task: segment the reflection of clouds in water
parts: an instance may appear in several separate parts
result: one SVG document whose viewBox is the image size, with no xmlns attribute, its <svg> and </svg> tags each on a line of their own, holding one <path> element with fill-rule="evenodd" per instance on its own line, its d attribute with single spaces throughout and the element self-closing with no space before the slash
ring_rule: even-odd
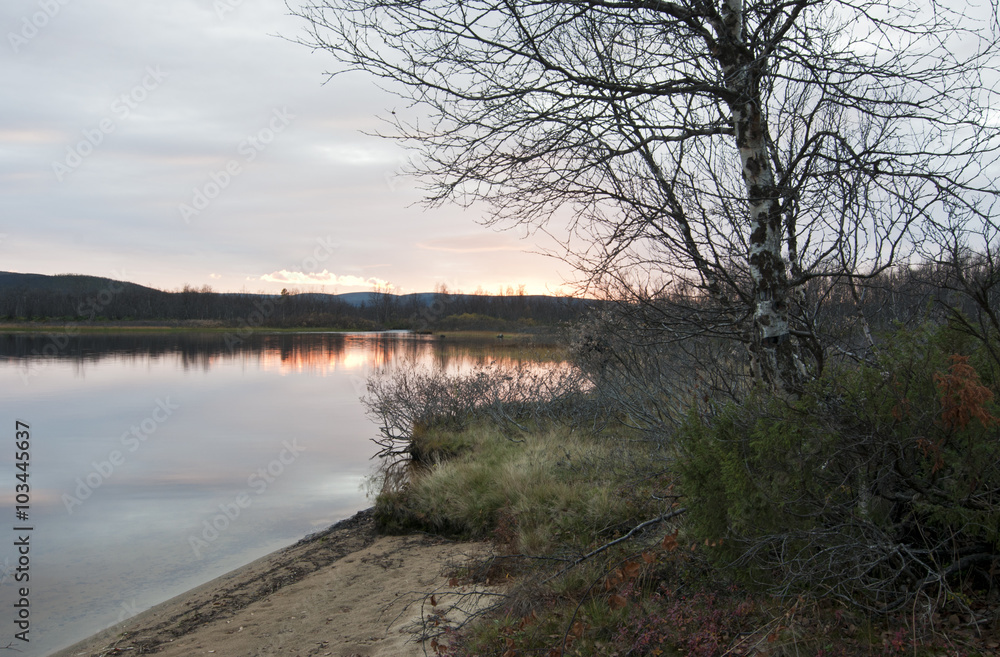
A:
<svg viewBox="0 0 1000 657">
<path fill-rule="evenodd" d="M 93 365 L 110 359 L 125 364 L 148 367 L 162 361 L 184 370 L 195 369 L 209 371 L 234 362 L 266 371 L 297 372 L 330 372 L 367 366 L 377 368 L 403 361 L 459 368 L 468 367 L 498 359 L 507 362 L 520 362 L 519 358 L 497 350 L 505 345 L 495 340 L 476 342 L 443 340 L 436 336 L 400 333 L 268 333 L 260 331 L 236 340 L 224 333 L 190 334 L 89 334 L 72 336 L 54 352 L 44 357 L 37 357 L 51 341 L 46 336 L 18 334 L 0 344 L 0 368 L 17 378 L 17 374 L 7 366 L 15 363 L 35 373 L 61 362 L 69 363 L 75 375 L 82 376 L 94 372 Z"/>
<path fill-rule="evenodd" d="M 496 340 L 475 344 L 442 341 L 431 336 L 352 334 L 260 334 L 229 348 L 221 334 L 75 336 L 55 356 L 34 363 L 28 356 L 45 339 L 22 336 L 0 343 L 0 382 L 7 382 L 5 402 L 32 426 L 32 520 L 37 522 L 32 549 L 33 628 L 40 632 L 25 656 L 42 654 L 103 628 L 118 618 L 122 602 L 148 607 L 331 524 L 370 504 L 362 483 L 371 471 L 377 431 L 359 403 L 367 374 L 384 368 L 414 365 L 458 373 L 493 361 L 515 365 L 519 359 L 501 352 Z M 193 559 L 187 537 L 242 493 L 254 499 L 206 550 L 202 560 Z M 247 478 L 278 458 L 287 440 L 296 440 L 306 449 L 258 496 Z M 118 464 L 69 515 L 62 501 L 116 453 Z M 123 441 L 166 398 L 179 407 L 139 443 Z M 25 386 L 17 372 L 26 365 L 36 373 Z M 12 453 L 0 453 L 0 467 L 12 472 Z M 0 503 L 10 509 L 11 487 L 0 488 Z M 0 585 L 0 605 L 7 604 L 12 588 Z M 0 545 L 0 561 L 18 556 Z"/>
<path fill-rule="evenodd" d="M 298 493 L 298 498 L 307 500 L 337 499 L 355 496 L 359 491 L 363 491 L 364 482 L 369 476 L 367 470 L 351 475 L 329 477 L 325 480 L 314 482 L 312 486 L 305 488 Z"/>
<path fill-rule="evenodd" d="M 60 491 L 48 488 L 34 487 L 30 489 L 30 502 L 33 509 L 41 509 L 57 506 L 62 509 L 62 503 L 60 499 Z M 13 474 L 9 476 L 12 486 L 5 486 L 6 490 L 0 489 L 0 508 L 9 508 L 13 509 L 16 503 L 13 485 L 14 481 Z"/>
</svg>

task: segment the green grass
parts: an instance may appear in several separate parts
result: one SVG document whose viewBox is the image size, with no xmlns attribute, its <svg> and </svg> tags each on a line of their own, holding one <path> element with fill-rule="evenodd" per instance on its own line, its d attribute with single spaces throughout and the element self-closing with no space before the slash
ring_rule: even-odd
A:
<svg viewBox="0 0 1000 657">
<path fill-rule="evenodd" d="M 398 478 L 389 477 L 376 499 L 376 518 L 384 532 L 427 531 L 474 539 L 492 539 L 503 555 L 531 555 L 533 559 L 507 559 L 497 563 L 485 580 L 511 582 L 513 596 L 505 611 L 475 625 L 464 639 L 470 654 L 495 654 L 492 647 L 516 644 L 524 650 L 550 649 L 570 628 L 569 642 L 586 654 L 602 654 L 599 647 L 613 639 L 614 629 L 626 621 L 629 610 L 607 605 L 608 591 L 600 583 L 636 545 L 608 552 L 544 583 L 544 579 L 570 564 L 577 557 L 625 533 L 638 523 L 669 510 L 668 483 L 656 472 L 664 456 L 651 443 L 640 441 L 623 429 L 595 434 L 558 425 L 538 426 L 524 435 L 505 436 L 496 426 L 479 422 L 460 432 L 426 428 L 416 431 L 414 451 L 424 456 L 422 464 L 411 467 L 409 481 L 400 487 Z M 649 471 L 636 471 L 637 460 L 653 468 Z M 662 532 L 652 537 L 654 544 L 662 538 Z"/>
<path fill-rule="evenodd" d="M 837 657 L 914 655 L 975 657 L 984 653 L 962 647 L 949 654 L 943 649 L 954 636 L 928 636 L 926 628 L 912 628 L 909 617 L 871 619 L 836 602 L 784 601 L 739 587 L 711 564 L 717 545 L 694 541 L 685 532 L 684 517 L 655 526 L 582 562 L 578 558 L 619 537 L 641 522 L 673 509 L 677 499 L 669 472 L 671 453 L 623 429 L 607 429 L 597 434 L 558 425 L 538 426 L 523 434 L 508 435 L 485 421 L 457 431 L 425 426 L 415 431 L 414 450 L 421 460 L 376 482 L 376 518 L 384 532 L 422 531 L 492 541 L 499 558 L 457 574 L 463 583 L 504 584 L 508 600 L 458 633 L 443 636 L 437 654 L 450 657 L 529 655 L 600 655 L 670 657 L 676 655 L 715 657 L 735 646 L 757 644 L 776 656 L 799 655 Z"/>
<path fill-rule="evenodd" d="M 609 437 L 597 437 L 563 427 L 544 427 L 523 436 L 506 437 L 494 425 L 478 424 L 459 432 L 419 430 L 412 449 L 434 467 L 417 473 L 403 491 L 387 491 L 376 499 L 376 514 L 386 531 L 421 529 L 471 538 L 486 538 L 500 531 L 511 534 L 507 539 L 514 550 L 534 554 L 544 554 L 573 546 L 582 547 L 657 511 L 647 483 L 645 503 L 620 493 L 625 482 L 615 464 L 620 458 L 621 443 Z"/>
</svg>

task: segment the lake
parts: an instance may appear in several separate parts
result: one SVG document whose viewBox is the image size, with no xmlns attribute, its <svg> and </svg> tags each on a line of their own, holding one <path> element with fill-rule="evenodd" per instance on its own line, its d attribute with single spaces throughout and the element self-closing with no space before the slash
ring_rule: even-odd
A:
<svg viewBox="0 0 1000 657">
<path fill-rule="evenodd" d="M 240 340 L 226 333 L 129 333 L 50 335 L 0 334 L 0 438 L 8 445 L 0 453 L 0 525 L 0 648 L 11 642 L 24 656 L 44 656 L 370 506 L 364 483 L 373 471 L 376 429 L 360 402 L 368 375 L 380 368 L 408 363 L 457 371 L 496 360 L 517 360 L 517 351 L 496 339 L 477 343 L 395 333 L 255 333 Z M 28 478 L 16 462 L 17 422 L 29 435 Z M 27 606 L 30 644 L 15 640 L 17 615 Z M 27 479 L 29 490 L 18 500 L 15 486 Z M 28 587 L 27 604 L 18 608 L 20 587 Z"/>
</svg>

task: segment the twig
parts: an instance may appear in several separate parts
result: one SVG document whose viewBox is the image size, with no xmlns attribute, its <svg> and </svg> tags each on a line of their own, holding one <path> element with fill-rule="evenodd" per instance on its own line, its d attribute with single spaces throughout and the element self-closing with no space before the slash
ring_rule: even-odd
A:
<svg viewBox="0 0 1000 657">
<path fill-rule="evenodd" d="M 771 626 L 779 622 L 782 618 L 779 616 L 765 623 L 763 627 L 759 628 L 753 632 L 748 634 L 742 638 L 734 645 L 730 646 L 722 656 L 723 657 L 733 654 L 735 650 L 740 649 L 742 645 L 748 641 L 753 639 L 758 636 L 763 632 L 763 636 L 761 636 L 751 648 L 751 651 L 755 651 L 757 647 L 767 639 L 769 634 L 766 630 Z"/>
<path fill-rule="evenodd" d="M 649 526 L 669 520 L 686 512 L 686 507 L 682 507 L 656 518 L 645 521 L 636 526 L 626 534 L 595 549 L 585 555 L 581 556 L 563 569 L 546 579 L 543 583 L 547 583 L 552 580 L 562 575 L 581 563 L 619 543 L 626 541 L 636 533 Z"/>
</svg>

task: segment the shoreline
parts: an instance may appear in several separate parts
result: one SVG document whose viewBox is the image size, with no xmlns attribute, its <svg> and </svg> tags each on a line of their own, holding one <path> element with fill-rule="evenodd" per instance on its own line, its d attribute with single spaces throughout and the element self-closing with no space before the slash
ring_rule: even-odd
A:
<svg viewBox="0 0 1000 657">
<path fill-rule="evenodd" d="M 247 326 L 223 322 L 219 320 L 136 320 L 132 321 L 116 320 L 99 321 L 77 320 L 41 320 L 37 321 L 0 321 L 0 332 L 14 333 L 57 334 L 61 333 L 72 334 L 127 332 L 232 332 L 248 330 Z M 263 325 L 249 328 L 255 332 L 336 332 L 341 333 L 364 332 L 374 332 L 370 329 L 353 329 L 337 327 L 286 327 Z"/>
<path fill-rule="evenodd" d="M 414 336 L 424 338 L 449 338 L 455 340 L 487 340 L 502 336 L 511 341 L 551 340 L 557 333 L 557 327 L 545 326 L 511 331 L 498 329 L 442 329 L 428 330 L 389 328 L 368 328 L 364 329 L 320 326 L 275 326 L 263 325 L 248 328 L 237 324 L 227 324 L 218 320 L 194 320 L 74 321 L 42 320 L 35 322 L 0 321 L 0 334 L 57 335 L 87 335 L 113 333 L 232 333 L 246 331 L 262 334 L 278 333 L 299 334 L 322 333 L 365 334 L 394 334 Z"/>
<path fill-rule="evenodd" d="M 164 655 L 214 654 L 218 656 L 272 653 L 385 657 L 392 655 L 425 654 L 414 623 L 425 616 L 424 597 L 447 588 L 447 571 L 489 551 L 485 544 L 457 542 L 430 535 L 389 536 L 377 534 L 371 509 L 366 509 L 321 531 L 190 590 L 70 646 L 51 653 L 48 657 L 103 657 L 107 655 L 154 652 Z"/>
</svg>

